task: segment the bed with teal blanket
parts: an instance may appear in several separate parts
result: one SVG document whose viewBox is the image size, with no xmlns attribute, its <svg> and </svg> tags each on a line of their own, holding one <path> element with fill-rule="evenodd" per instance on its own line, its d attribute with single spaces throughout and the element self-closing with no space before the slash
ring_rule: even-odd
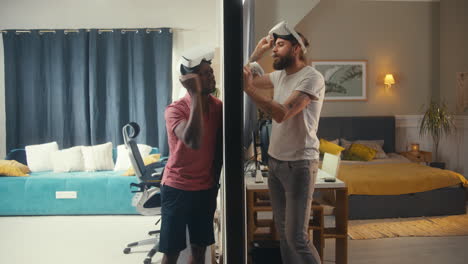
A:
<svg viewBox="0 0 468 264">
<path fill-rule="evenodd" d="M 2 177 L 0 180 L 0 215 L 87 215 L 110 214 L 138 214 L 132 205 L 132 200 L 133 194 L 130 189 L 130 183 L 137 182 L 136 176 L 122 176 L 122 171 L 100 171 L 98 172 L 71 172 L 65 173 L 39 172 L 31 173 L 29 177 Z M 75 199 L 60 199 L 60 194 L 64 192 L 77 195 Z"/>
<path fill-rule="evenodd" d="M 24 215 L 22 216 L 35 215 L 125 215 L 138 214 L 134 206 L 132 206 L 132 199 L 135 194 L 130 187 L 130 183 L 138 183 L 137 176 L 123 176 L 124 171 L 110 171 L 106 171 L 84 172 L 85 171 L 75 172 L 55 173 L 51 171 L 39 172 L 31 172 L 29 177 L 6 177 L 0 176 L 0 215 L 5 216 Z M 151 153 L 159 153 L 156 147 Z"/>
</svg>

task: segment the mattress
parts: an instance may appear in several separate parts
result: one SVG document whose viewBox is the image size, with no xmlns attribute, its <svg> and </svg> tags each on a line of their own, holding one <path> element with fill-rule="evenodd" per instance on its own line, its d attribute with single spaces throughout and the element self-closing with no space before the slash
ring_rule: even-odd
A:
<svg viewBox="0 0 468 264">
<path fill-rule="evenodd" d="M 31 173 L 29 177 L 0 177 L 0 215 L 56 215 L 105 214 L 137 214 L 135 207 L 132 206 L 132 199 L 134 195 L 131 191 L 129 185 L 133 182 L 139 182 L 135 176 L 122 176 L 122 171 L 76 172 L 56 173 L 50 172 L 39 172 Z M 76 199 L 58 199 L 56 195 L 64 194 L 59 192 L 72 192 L 70 194 L 76 194 Z"/>
<path fill-rule="evenodd" d="M 465 193 L 464 188 L 458 185 L 424 192 L 398 195 L 350 195 L 348 200 L 349 204 L 349 219 L 368 219 L 391 218 L 450 215 L 466 214 Z"/>
<path fill-rule="evenodd" d="M 346 183 L 349 194 L 368 195 L 396 195 L 423 192 L 451 186 L 459 184 L 462 185 L 468 185 L 468 182 L 464 176 L 458 173 L 448 170 L 443 170 L 415 163 L 385 163 L 383 164 L 341 164 L 339 172 L 337 177 Z"/>
<path fill-rule="evenodd" d="M 462 214 L 466 214 L 465 197 L 465 192 L 463 188 L 460 183 L 453 185 L 448 182 L 439 186 L 449 186 L 442 188 L 438 188 L 420 192 L 416 192 L 422 183 L 427 185 L 427 182 L 431 180 L 428 174 L 422 176 L 419 182 L 412 182 L 411 173 L 400 179 L 398 184 L 399 188 L 393 187 L 384 181 L 387 179 L 380 179 L 386 185 L 380 189 L 377 187 L 369 187 L 373 192 L 366 191 L 364 186 L 374 184 L 374 180 L 379 181 L 378 177 L 389 177 L 383 174 L 375 174 L 370 180 L 373 182 L 362 183 L 359 187 L 352 183 L 349 199 L 349 219 L 375 219 L 384 218 L 407 217 L 432 216 Z M 340 161 L 344 168 L 351 166 L 359 166 L 364 168 L 368 165 L 375 166 L 373 165 L 383 166 L 391 164 L 391 168 L 397 168 L 398 164 L 404 164 L 407 166 L 418 166 L 434 171 L 439 169 L 431 168 L 413 163 L 406 158 L 395 153 L 389 153 L 387 159 L 376 159 L 368 162 L 362 161 Z M 363 194 L 355 194 L 357 193 L 372 193 L 375 195 Z M 413 189 L 406 189 L 411 186 L 416 187 Z M 393 193 L 393 195 L 383 194 L 384 193 Z M 415 190 L 409 194 L 408 190 Z M 398 194 L 402 191 L 407 194 Z"/>
</svg>

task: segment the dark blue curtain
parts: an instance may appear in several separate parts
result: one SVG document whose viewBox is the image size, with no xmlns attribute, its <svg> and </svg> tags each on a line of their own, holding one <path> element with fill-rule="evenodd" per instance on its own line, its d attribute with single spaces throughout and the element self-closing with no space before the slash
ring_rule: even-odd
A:
<svg viewBox="0 0 468 264">
<path fill-rule="evenodd" d="M 75 144 L 88 144 L 90 139 L 89 134 L 88 83 L 88 35 L 83 31 L 65 35 L 63 30 L 58 30 L 54 33 L 48 33 L 40 34 L 38 30 L 32 30 L 31 33 L 21 33 L 17 34 L 12 30 L 3 35 L 4 43 L 5 71 L 5 84 L 7 151 L 27 145 L 56 141 L 62 146 L 69 146 Z"/>
<path fill-rule="evenodd" d="M 168 154 L 167 138 L 164 119 L 164 109 L 171 102 L 172 86 L 171 74 L 172 66 L 172 32 L 165 28 L 160 30 L 150 31 L 143 29 L 136 31 L 123 31 L 115 28 L 112 32 L 95 30 L 83 30 L 66 34 L 63 30 L 41 34 L 38 30 L 17 34 L 12 30 L 4 35 L 5 63 L 7 138 L 7 149 L 21 148 L 26 145 L 57 141 L 62 149 L 77 145 L 92 145 L 111 141 L 115 146 L 122 143 L 121 127 L 131 120 L 141 124 L 141 133 L 137 141 L 153 146 L 159 147 L 164 156 Z"/>
</svg>

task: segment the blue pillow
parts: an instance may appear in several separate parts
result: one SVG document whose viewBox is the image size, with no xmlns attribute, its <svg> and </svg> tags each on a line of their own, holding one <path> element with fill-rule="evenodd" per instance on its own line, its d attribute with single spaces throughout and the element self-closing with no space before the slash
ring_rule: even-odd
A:
<svg viewBox="0 0 468 264">
<path fill-rule="evenodd" d="M 12 149 L 7 155 L 5 159 L 8 160 L 15 160 L 25 165 L 27 165 L 27 162 L 25 149 Z"/>
</svg>

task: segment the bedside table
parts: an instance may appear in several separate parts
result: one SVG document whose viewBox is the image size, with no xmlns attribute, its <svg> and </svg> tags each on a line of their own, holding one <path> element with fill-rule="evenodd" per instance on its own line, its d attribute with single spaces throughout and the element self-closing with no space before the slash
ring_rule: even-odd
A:
<svg viewBox="0 0 468 264">
<path fill-rule="evenodd" d="M 416 152 L 410 151 L 406 152 L 404 152 L 398 153 L 401 155 L 409 159 L 410 161 L 419 163 L 423 162 L 427 164 L 431 162 L 432 162 L 432 154 L 431 152 L 421 151 Z"/>
</svg>

